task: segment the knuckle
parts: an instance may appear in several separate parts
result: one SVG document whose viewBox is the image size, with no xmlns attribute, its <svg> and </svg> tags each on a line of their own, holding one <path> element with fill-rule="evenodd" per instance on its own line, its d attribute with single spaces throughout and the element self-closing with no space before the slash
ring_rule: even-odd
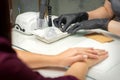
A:
<svg viewBox="0 0 120 80">
<path fill-rule="evenodd" d="M 69 48 L 75 53 L 79 52 L 78 51 L 78 49 L 76 48 Z"/>
</svg>

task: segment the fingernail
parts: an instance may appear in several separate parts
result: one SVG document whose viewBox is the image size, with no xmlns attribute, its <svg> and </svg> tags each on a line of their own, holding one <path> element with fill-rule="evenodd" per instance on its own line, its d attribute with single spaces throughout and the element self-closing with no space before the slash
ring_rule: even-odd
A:
<svg viewBox="0 0 120 80">
<path fill-rule="evenodd" d="M 83 55 L 83 58 L 86 59 L 88 58 L 88 55 Z"/>
<path fill-rule="evenodd" d="M 63 68 L 68 69 L 69 69 L 69 66 L 66 66 Z"/>
</svg>

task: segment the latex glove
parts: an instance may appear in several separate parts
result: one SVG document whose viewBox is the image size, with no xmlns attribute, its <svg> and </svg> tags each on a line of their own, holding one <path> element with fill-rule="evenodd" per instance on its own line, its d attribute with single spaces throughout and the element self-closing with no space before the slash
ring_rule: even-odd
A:
<svg viewBox="0 0 120 80">
<path fill-rule="evenodd" d="M 88 20 L 88 13 L 84 12 L 80 12 L 82 13 L 76 13 L 68 14 L 64 14 L 53 20 L 55 26 L 59 28 L 62 32 L 65 32 L 68 27 L 72 24 L 78 22 L 80 22 L 84 20 Z"/>
<path fill-rule="evenodd" d="M 77 23 L 75 23 L 72 27 L 67 30 L 67 32 L 72 34 L 78 31 L 78 30 L 85 29 L 83 30 L 96 29 L 102 29 L 107 31 L 107 27 L 109 20 L 110 19 L 91 19 L 93 20 L 88 20 Z"/>
</svg>

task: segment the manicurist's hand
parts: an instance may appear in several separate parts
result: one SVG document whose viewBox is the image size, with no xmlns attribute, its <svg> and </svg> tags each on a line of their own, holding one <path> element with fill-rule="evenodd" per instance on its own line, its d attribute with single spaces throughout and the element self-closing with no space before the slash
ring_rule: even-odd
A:
<svg viewBox="0 0 120 80">
<path fill-rule="evenodd" d="M 59 16 L 59 17 L 54 19 L 53 21 L 55 26 L 59 28 L 61 31 L 65 32 L 66 30 L 67 29 L 68 29 L 70 25 L 74 23 L 84 21 L 82 20 L 87 20 L 88 18 L 88 13 L 86 12 L 80 12 L 78 13 L 63 14 Z"/>
<path fill-rule="evenodd" d="M 108 27 L 107 29 L 107 25 L 109 21 L 109 19 L 91 19 L 93 20 L 88 20 L 77 23 L 76 23 L 68 29 L 65 31 L 71 34 L 75 33 L 80 30 L 86 30 L 95 29 L 99 29 L 106 30 L 107 32 Z"/>
</svg>

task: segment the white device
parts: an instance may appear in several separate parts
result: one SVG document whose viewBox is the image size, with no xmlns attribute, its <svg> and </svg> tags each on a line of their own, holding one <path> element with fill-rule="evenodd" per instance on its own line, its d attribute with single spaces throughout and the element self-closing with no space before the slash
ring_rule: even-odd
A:
<svg viewBox="0 0 120 80">
<path fill-rule="evenodd" d="M 38 39 L 47 43 L 50 43 L 58 40 L 68 36 L 70 34 L 64 33 L 54 26 L 53 21 L 52 24 L 53 24 L 52 27 L 49 27 L 48 24 L 48 17 L 47 19 L 48 15 L 45 19 L 44 17 L 44 23 L 42 24 L 42 28 L 40 28 L 38 24 L 40 23 L 38 23 L 39 19 L 39 13 L 37 12 L 27 12 L 23 13 L 17 16 L 15 23 L 14 29 L 24 34 L 31 35 L 35 35 L 37 39 Z M 57 18 L 57 16 L 52 16 L 52 19 Z"/>
<path fill-rule="evenodd" d="M 37 21 L 39 17 L 39 13 L 37 12 L 24 12 L 26 13 L 19 14 L 16 19 L 14 28 L 16 28 L 14 29 L 25 34 L 33 34 L 31 32 L 39 28 L 37 24 Z M 44 26 L 48 26 L 46 25 L 48 24 L 44 23 Z M 48 21 L 44 21 L 46 22 Z"/>
</svg>

